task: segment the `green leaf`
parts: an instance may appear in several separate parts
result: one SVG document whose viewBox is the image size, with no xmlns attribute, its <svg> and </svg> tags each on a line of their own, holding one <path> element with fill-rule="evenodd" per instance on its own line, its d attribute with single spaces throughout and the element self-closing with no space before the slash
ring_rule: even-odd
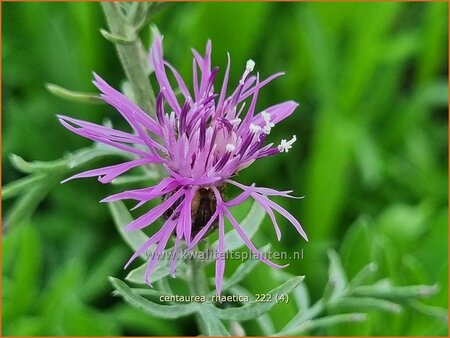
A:
<svg viewBox="0 0 450 338">
<path fill-rule="evenodd" d="M 10 160 L 13 166 L 18 170 L 24 173 L 44 172 L 44 171 L 48 172 L 52 172 L 67 168 L 66 160 L 62 159 L 52 161 L 45 162 L 43 161 L 39 161 L 31 162 L 25 161 L 21 156 L 14 154 L 10 154 Z"/>
<path fill-rule="evenodd" d="M 306 311 L 310 306 L 310 298 L 309 294 L 308 289 L 305 283 L 301 283 L 298 287 L 293 290 L 292 294 L 296 304 L 297 308 L 302 312 Z M 279 282 L 283 282 L 295 276 L 294 275 L 285 271 L 278 269 L 271 269 L 271 273 L 274 278 Z"/>
<path fill-rule="evenodd" d="M 146 299 L 135 292 L 123 282 L 121 280 L 111 277 L 108 278 L 116 290 L 124 299 L 127 302 L 134 307 L 140 309 L 148 314 L 161 318 L 174 319 L 189 315 L 195 312 L 198 309 L 194 303 L 185 304 L 169 305 L 163 305 L 152 302 Z"/>
<path fill-rule="evenodd" d="M 264 302 L 254 302 L 246 304 L 242 307 L 223 309 L 217 309 L 217 313 L 219 318 L 227 320 L 235 320 L 242 321 L 254 319 L 266 312 L 267 312 L 275 305 L 280 301 L 276 298 L 282 295 L 286 295 L 293 291 L 304 279 L 303 275 L 298 277 L 295 277 L 289 280 L 278 287 L 268 292 L 271 296 L 270 301 Z"/>
<path fill-rule="evenodd" d="M 363 313 L 349 313 L 345 314 L 341 314 L 329 316 L 318 319 L 306 321 L 296 328 L 295 328 L 275 334 L 275 336 L 294 335 L 301 335 L 309 331 L 314 329 L 332 327 L 342 323 L 349 323 L 363 321 L 367 319 L 367 314 Z"/>
<path fill-rule="evenodd" d="M 38 161 L 30 162 L 15 154 L 10 154 L 10 160 L 13 166 L 18 170 L 25 173 L 48 173 L 53 174 L 56 172 L 64 173 L 70 169 L 86 164 L 93 160 L 112 155 L 119 155 L 128 156 L 127 154 L 108 146 L 98 145 L 93 146 L 81 149 L 67 155 L 63 158 L 52 161 Z"/>
<path fill-rule="evenodd" d="M 349 278 L 354 276 L 369 262 L 374 260 L 374 250 L 375 246 L 373 242 L 375 236 L 373 226 L 373 224 L 368 217 L 363 215 L 357 218 L 347 231 L 340 245 L 340 256 L 346 272 L 347 272 Z"/>
<path fill-rule="evenodd" d="M 109 146 L 99 144 L 95 144 L 94 146 L 89 147 L 78 150 L 66 156 L 66 159 L 68 168 L 75 168 L 87 164 L 92 161 L 102 158 L 106 156 L 117 155 L 123 156 L 127 158 L 130 156 L 122 151 L 113 148 Z"/>
<path fill-rule="evenodd" d="M 391 299 L 418 298 L 424 298 L 429 297 L 437 293 L 439 289 L 437 285 L 421 285 L 399 286 L 392 286 L 387 280 L 383 280 L 371 286 L 360 286 L 356 288 L 352 291 L 352 295 L 357 296 L 363 296 L 384 298 Z"/>
<path fill-rule="evenodd" d="M 157 336 L 182 336 L 182 327 L 178 325 L 173 325 L 173 320 L 166 320 L 150 316 L 146 313 L 128 305 L 129 304 L 123 303 L 118 304 L 111 309 L 112 320 L 114 320 L 118 322 L 124 330 L 131 332 L 142 332 L 144 336 L 146 332 L 151 332 L 152 335 Z"/>
<path fill-rule="evenodd" d="M 100 32 L 105 39 L 111 42 L 116 44 L 127 45 L 131 44 L 136 40 L 136 36 L 135 35 L 127 36 L 122 36 L 115 34 L 113 34 L 109 32 L 104 29 L 100 29 Z"/>
<path fill-rule="evenodd" d="M 82 303 L 75 295 L 69 294 L 66 298 L 61 310 L 63 313 L 62 318 L 62 328 L 65 335 L 72 336 L 108 336 L 120 334 L 120 327 L 115 321 L 111 321 L 107 313 L 96 310 Z"/>
<path fill-rule="evenodd" d="M 443 322 L 448 324 L 448 309 L 436 306 L 432 306 L 419 301 L 420 300 L 408 300 L 408 305 L 417 311 L 428 316 L 436 317 L 437 318 Z"/>
<path fill-rule="evenodd" d="M 52 188 L 56 184 L 55 180 L 59 181 L 60 177 L 58 175 L 50 179 L 40 182 L 29 189 L 25 194 L 21 195 L 18 199 L 14 204 L 11 210 L 9 211 L 3 224 L 3 232 L 9 231 L 11 226 L 16 226 L 22 224 L 28 220 L 32 215 L 38 206 Z"/>
<path fill-rule="evenodd" d="M 273 335 L 275 331 L 275 329 L 273 321 L 271 317 L 268 313 L 265 313 L 255 319 L 256 322 L 259 326 L 264 335 L 267 336 Z M 231 294 L 237 294 L 242 295 L 248 297 L 253 302 L 255 298 L 254 294 L 249 291 L 243 287 L 241 286 L 236 285 L 229 290 Z M 303 284 L 299 284 L 300 287 Z"/>
<path fill-rule="evenodd" d="M 87 274 L 85 284 L 90 287 L 81 289 L 80 291 L 83 301 L 87 302 L 93 300 L 107 290 L 109 285 L 108 284 L 107 276 L 115 272 L 120 269 L 121 271 L 124 264 L 124 258 L 127 254 L 127 249 L 123 246 L 116 246 L 109 250 L 104 252 L 100 258 L 94 262 Z"/>
<path fill-rule="evenodd" d="M 114 202 L 108 203 L 108 207 L 112 215 L 116 227 L 120 234 L 128 245 L 135 251 L 141 247 L 145 242 L 148 238 L 143 231 L 139 230 L 127 232 L 123 230 L 125 226 L 133 221 L 132 217 L 128 210 L 122 201 L 116 201 Z M 140 256 L 145 260 L 149 257 L 148 254 L 149 252 L 153 252 L 156 246 L 152 246 L 152 247 Z"/>
<path fill-rule="evenodd" d="M 49 83 L 45 85 L 45 86 L 48 91 L 54 95 L 58 97 L 69 101 L 76 102 L 94 104 L 103 104 L 105 103 L 98 94 L 83 92 L 69 90 L 60 86 L 53 84 Z"/>
<path fill-rule="evenodd" d="M 328 284 L 324 292 L 324 299 L 328 299 L 332 300 L 338 298 L 343 295 L 347 286 L 347 278 L 344 271 L 342 266 L 341 261 L 337 253 L 333 250 L 328 250 L 329 264 L 329 279 Z"/>
<path fill-rule="evenodd" d="M 44 326 L 43 331 L 46 332 L 56 332 L 63 334 L 61 331 L 61 327 L 64 320 L 64 314 L 61 308 L 68 300 L 67 299 L 77 293 L 80 287 L 87 287 L 83 284 L 84 268 L 84 264 L 80 261 L 79 257 L 75 257 L 75 258 L 67 262 L 59 268 L 48 283 L 48 286 L 41 295 L 39 305 L 42 310 L 42 322 Z"/>
<path fill-rule="evenodd" d="M 40 283 L 42 260 L 41 254 L 42 250 L 41 245 L 41 240 L 38 232 L 32 224 L 28 224 L 17 232 L 10 235 L 19 236 L 20 239 L 18 251 L 16 257 L 16 261 L 13 267 L 11 288 L 9 291 L 11 301 L 10 307 L 5 308 L 4 319 L 18 317 L 28 313 L 35 305 L 36 298 L 39 294 L 38 287 Z"/>
<path fill-rule="evenodd" d="M 136 293 L 142 296 L 148 296 L 154 298 L 158 298 L 162 296 L 170 296 L 171 294 L 164 291 L 158 290 L 148 287 L 149 288 L 133 288 L 132 290 Z M 117 290 L 113 291 L 113 295 L 121 295 L 116 291 Z"/>
<path fill-rule="evenodd" d="M 371 262 L 360 270 L 356 275 L 350 282 L 349 285 L 349 289 L 352 289 L 358 286 L 360 286 L 367 282 L 377 271 L 378 270 L 378 266 L 375 262 Z"/>
<path fill-rule="evenodd" d="M 277 335 L 288 335 L 293 333 L 291 332 L 295 332 L 307 322 L 320 315 L 321 312 L 324 311 L 325 307 L 323 299 L 318 301 L 312 306 L 305 311 L 300 311 L 295 317 L 290 320 Z"/>
<path fill-rule="evenodd" d="M 2 187 L 2 199 L 4 200 L 9 199 L 15 197 L 25 190 L 28 190 L 45 179 L 45 175 L 31 175 L 33 176 L 28 176 L 17 180 L 10 183 Z"/>
<path fill-rule="evenodd" d="M 209 336 L 230 336 L 230 334 L 225 327 L 221 321 L 217 316 L 214 306 L 210 304 L 204 303 L 196 303 L 198 313 L 201 318 L 203 324 L 202 327 L 206 331 L 201 333 Z"/>
<path fill-rule="evenodd" d="M 328 305 L 329 308 L 354 308 L 359 310 L 364 309 L 373 309 L 378 310 L 385 311 L 397 314 L 401 312 L 402 308 L 401 306 L 397 304 L 387 300 L 369 297 L 346 297 L 334 303 Z"/>
<path fill-rule="evenodd" d="M 258 230 L 265 216 L 265 212 L 263 208 L 256 202 L 254 202 L 251 209 L 248 214 L 245 218 L 240 224 L 242 228 L 249 238 L 251 239 L 255 234 Z M 233 229 L 225 234 L 225 239 L 226 247 L 227 251 L 233 251 L 245 245 L 238 233 Z M 218 240 L 212 244 L 212 248 L 215 249 L 218 247 Z"/>
</svg>

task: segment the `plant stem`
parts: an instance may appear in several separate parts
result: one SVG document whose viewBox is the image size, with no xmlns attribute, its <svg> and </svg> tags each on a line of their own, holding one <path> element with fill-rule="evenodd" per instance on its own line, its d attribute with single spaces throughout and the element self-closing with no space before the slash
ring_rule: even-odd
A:
<svg viewBox="0 0 450 338">
<path fill-rule="evenodd" d="M 195 259 L 191 259 L 190 264 L 190 271 L 191 277 L 188 283 L 191 294 L 192 295 L 206 296 L 209 293 L 208 284 L 204 269 L 204 263 L 201 261 Z M 198 313 L 196 313 L 195 317 L 201 335 L 207 332 L 206 328 L 206 324 L 203 317 Z"/>
<path fill-rule="evenodd" d="M 134 27 L 128 22 L 120 7 L 120 2 L 102 2 L 102 7 L 105 14 L 109 29 L 112 34 L 121 37 L 128 38 L 132 38 L 132 42 L 125 44 L 115 43 L 118 55 L 125 73 L 135 97 L 135 103 L 141 107 L 145 111 L 152 116 L 155 116 L 154 107 L 155 97 L 146 72 L 145 60 L 142 43 L 137 34 Z"/>
</svg>

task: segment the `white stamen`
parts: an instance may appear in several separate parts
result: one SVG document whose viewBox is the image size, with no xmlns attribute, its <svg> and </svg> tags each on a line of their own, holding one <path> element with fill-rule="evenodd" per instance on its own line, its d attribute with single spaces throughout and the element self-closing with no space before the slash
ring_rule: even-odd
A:
<svg viewBox="0 0 450 338">
<path fill-rule="evenodd" d="M 281 152 L 287 152 L 292 148 L 292 144 L 297 140 L 296 135 L 293 135 L 292 139 L 288 141 L 287 141 L 284 139 L 282 139 L 280 145 L 278 146 L 278 150 Z"/>
<path fill-rule="evenodd" d="M 239 118 L 234 118 L 236 119 L 230 120 L 230 122 L 231 124 L 236 125 L 240 124 L 242 120 Z"/>
<path fill-rule="evenodd" d="M 235 149 L 235 145 L 231 144 L 227 144 L 226 147 L 226 151 L 229 152 L 233 152 Z"/>
<path fill-rule="evenodd" d="M 239 111 L 236 116 L 240 116 L 246 104 L 246 102 L 244 102 L 239 110 Z"/>
<path fill-rule="evenodd" d="M 262 129 L 265 134 L 268 135 L 270 134 L 272 126 L 271 126 L 268 124 L 266 124 Z"/>
<path fill-rule="evenodd" d="M 245 83 L 244 82 L 246 78 L 249 74 L 249 73 L 253 71 L 255 64 L 255 62 L 253 60 L 249 59 L 246 64 L 246 69 L 240 82 L 241 85 Z"/>
<path fill-rule="evenodd" d="M 268 112 L 264 111 L 261 112 L 262 117 L 266 123 L 270 122 L 271 116 Z"/>
<path fill-rule="evenodd" d="M 271 122 L 270 123 L 271 117 L 271 116 L 268 112 L 264 111 L 262 111 L 261 114 L 263 119 L 265 123 L 265 125 L 263 128 L 264 133 L 268 135 L 271 131 L 271 128 L 275 126 L 275 124 Z"/>
<path fill-rule="evenodd" d="M 249 129 L 251 133 L 259 133 L 261 131 L 261 127 L 252 123 L 250 123 Z"/>
<path fill-rule="evenodd" d="M 255 62 L 253 60 L 249 59 L 246 64 L 246 70 L 249 72 L 253 71 L 255 64 Z"/>
</svg>

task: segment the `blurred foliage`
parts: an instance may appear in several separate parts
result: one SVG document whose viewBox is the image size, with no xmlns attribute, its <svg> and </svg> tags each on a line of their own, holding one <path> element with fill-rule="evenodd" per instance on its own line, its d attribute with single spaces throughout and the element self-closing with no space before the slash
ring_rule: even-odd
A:
<svg viewBox="0 0 450 338">
<path fill-rule="evenodd" d="M 224 69 L 228 50 L 232 59 L 231 83 L 236 83 L 249 57 L 256 61 L 256 69 L 265 77 L 279 70 L 286 70 L 286 75 L 267 87 L 259 99 L 260 108 L 288 99 L 298 100 L 301 105 L 296 113 L 272 131 L 270 138 L 275 142 L 294 134 L 300 138 L 290 153 L 260 161 L 239 175 L 242 182 L 283 189 L 294 188 L 297 195 L 306 195 L 304 200 L 280 200 L 302 223 L 311 241 L 305 244 L 288 224 L 282 223 L 283 239 L 278 243 L 266 219 L 255 238 L 258 244 L 272 243 L 272 250 L 304 250 L 304 261 L 292 261 L 286 272 L 304 276 L 312 301 L 319 299 L 327 282 L 327 250 L 331 247 L 339 250 L 346 275 L 351 279 L 370 262 L 377 262 L 378 270 L 372 278 L 388 277 L 395 285 L 438 284 L 440 292 L 428 299 L 408 304 L 408 309 L 397 315 L 369 311 L 368 320 L 356 323 L 342 323 L 332 329 L 318 327 L 311 333 L 349 335 L 447 335 L 447 324 L 434 307 L 448 307 L 448 157 L 447 3 L 173 3 L 160 10 L 151 18 L 165 37 L 165 55 L 189 79 L 191 63 L 190 46 L 202 50 L 208 37 L 213 41 L 213 61 Z M 148 316 L 114 298 L 106 276 L 126 277 L 122 267 L 130 253 L 113 224 L 106 207 L 97 201 L 119 188 L 103 186 L 95 180 L 85 180 L 59 185 L 59 175 L 37 187 L 21 187 L 28 193 L 3 201 L 4 218 L 21 203 L 23 211 L 2 239 L 2 267 L 3 335 L 197 335 L 192 318 L 177 320 L 177 324 Z M 13 168 L 9 158 L 13 152 L 30 161 L 53 161 L 90 143 L 69 133 L 58 124 L 55 114 L 61 113 L 99 123 L 109 118 L 116 127 L 126 127 L 110 107 L 63 101 L 47 92 L 44 83 L 54 83 L 78 92 L 94 92 L 90 74 L 94 70 L 119 89 L 124 76 L 112 44 L 101 36 L 99 28 L 107 28 L 98 3 L 6 3 L 2 5 L 3 125 L 2 179 L 5 186 L 25 175 Z M 279 275 L 260 263 L 242 283 L 250 292 L 265 292 L 279 286 Z M 274 306 L 271 315 L 275 329 L 280 330 L 297 311 L 294 304 Z M 248 335 L 262 334 L 260 329 L 245 321 L 244 328 Z M 240 262 L 227 262 L 226 275 L 230 277 Z M 143 29 L 143 37 L 148 43 L 150 30 Z"/>
</svg>

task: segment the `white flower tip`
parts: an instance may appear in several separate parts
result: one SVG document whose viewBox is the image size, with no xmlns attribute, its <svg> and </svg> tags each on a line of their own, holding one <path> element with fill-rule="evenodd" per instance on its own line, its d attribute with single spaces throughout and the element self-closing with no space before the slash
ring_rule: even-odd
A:
<svg viewBox="0 0 450 338">
<path fill-rule="evenodd" d="M 266 124 L 263 128 L 263 132 L 267 135 L 269 135 L 271 131 L 272 126 L 270 124 Z"/>
<path fill-rule="evenodd" d="M 238 125 L 240 124 L 242 120 L 240 118 L 236 118 L 230 121 L 230 123 L 234 125 Z"/>
<path fill-rule="evenodd" d="M 265 125 L 263 128 L 264 133 L 268 135 L 271 131 L 271 128 L 275 126 L 275 124 L 271 122 L 270 123 L 271 118 L 271 114 L 266 111 L 262 111 L 261 114 L 262 117 L 265 123 Z"/>
<path fill-rule="evenodd" d="M 246 67 L 247 71 L 251 72 L 251 70 L 252 72 L 255 66 L 255 62 L 253 60 L 249 59 L 246 64 Z"/>
<path fill-rule="evenodd" d="M 293 143 L 297 141 L 296 135 L 292 135 L 294 136 L 288 141 L 284 139 L 282 139 L 280 145 L 278 146 L 278 150 L 281 152 L 288 152 L 292 147 Z"/>
<path fill-rule="evenodd" d="M 255 124 L 251 123 L 250 124 L 249 129 L 251 133 L 259 133 L 261 131 L 261 127 Z"/>
<path fill-rule="evenodd" d="M 235 145 L 231 144 L 227 144 L 226 147 L 226 151 L 231 152 L 233 152 L 235 149 Z"/>
</svg>

